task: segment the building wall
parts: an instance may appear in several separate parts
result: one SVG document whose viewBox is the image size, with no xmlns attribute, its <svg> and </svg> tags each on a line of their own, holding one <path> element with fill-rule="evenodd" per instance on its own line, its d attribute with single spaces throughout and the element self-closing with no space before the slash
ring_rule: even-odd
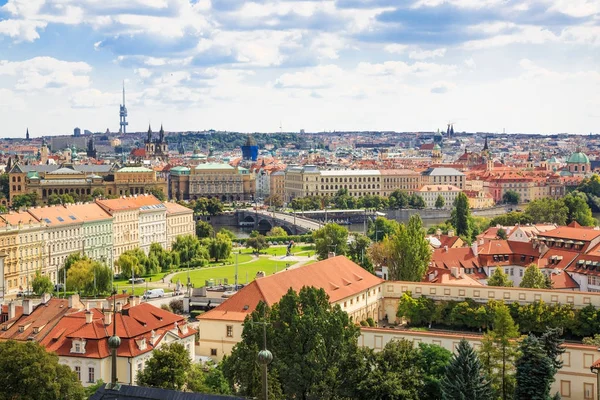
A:
<svg viewBox="0 0 600 400">
<path fill-rule="evenodd" d="M 139 213 L 140 218 L 139 225 L 139 247 L 148 255 L 151 243 L 159 243 L 163 248 L 167 248 L 166 208 L 162 203 L 155 209 L 142 209 Z"/>
<path fill-rule="evenodd" d="M 140 219 L 139 214 L 139 210 L 135 210 L 115 211 L 113 214 L 113 227 L 114 231 L 113 256 L 114 261 L 118 260 L 119 256 L 126 251 L 134 249 L 139 246 L 139 223 Z M 117 271 L 115 266 L 115 273 Z"/>
<path fill-rule="evenodd" d="M 551 393 L 559 392 L 563 399 L 589 400 L 596 399 L 596 375 L 590 372 L 589 368 L 593 362 L 600 358 L 600 354 L 594 346 L 568 344 L 564 346 L 566 350 L 562 356 L 563 366 L 555 376 L 555 380 L 552 386 Z M 359 339 L 359 346 L 372 348 L 376 351 L 382 350 L 386 344 L 393 340 L 407 340 L 415 344 L 422 343 L 438 345 L 454 352 L 462 338 L 466 339 L 469 343 L 477 349 L 481 347 L 481 336 L 466 334 L 452 334 L 437 332 L 427 332 L 392 329 L 366 328 L 362 327 Z"/>
<path fill-rule="evenodd" d="M 92 259 L 105 262 L 107 266 L 112 266 L 114 261 L 113 256 L 113 218 L 109 219 L 89 222 L 84 222 L 82 227 L 83 253 Z"/>
<path fill-rule="evenodd" d="M 53 275 L 63 266 L 66 259 L 70 254 L 81 252 L 83 251 L 83 245 L 82 222 L 79 223 L 67 224 L 54 227 L 47 227 L 46 232 L 46 247 L 45 252 L 47 259 L 46 269 L 52 271 Z M 55 275 L 54 283 L 58 283 Z"/>
<path fill-rule="evenodd" d="M 178 236 L 191 235 L 195 235 L 195 224 L 193 214 L 193 210 L 189 209 L 189 213 L 166 214 L 166 231 L 167 236 L 166 241 L 166 247 L 169 251 L 173 243 Z"/>
</svg>

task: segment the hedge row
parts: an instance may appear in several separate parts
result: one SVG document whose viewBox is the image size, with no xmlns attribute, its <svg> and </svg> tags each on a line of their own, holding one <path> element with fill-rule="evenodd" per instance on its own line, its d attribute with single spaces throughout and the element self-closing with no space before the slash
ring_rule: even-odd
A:
<svg viewBox="0 0 600 400">
<path fill-rule="evenodd" d="M 313 243 L 313 239 L 311 234 L 306 234 L 304 235 L 300 235 L 278 236 L 265 236 L 266 242 L 277 242 L 288 243 L 289 241 L 293 241 L 296 243 Z M 245 244 L 248 238 L 236 238 L 234 241 L 238 243 Z"/>
</svg>

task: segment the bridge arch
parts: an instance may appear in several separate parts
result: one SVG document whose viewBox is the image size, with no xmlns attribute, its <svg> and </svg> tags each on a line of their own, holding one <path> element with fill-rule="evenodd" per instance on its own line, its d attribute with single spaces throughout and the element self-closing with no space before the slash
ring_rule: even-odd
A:
<svg viewBox="0 0 600 400">
<path fill-rule="evenodd" d="M 258 225 L 258 231 L 261 232 L 266 232 L 270 231 L 273 227 L 273 226 L 269 220 L 265 219 L 260 219 Z"/>
<path fill-rule="evenodd" d="M 252 215 L 248 215 L 244 218 L 244 222 L 249 222 L 254 223 L 255 221 L 255 220 Z"/>
<path fill-rule="evenodd" d="M 292 229 L 285 225 L 281 225 L 280 227 L 285 230 L 288 235 L 294 235 L 293 229 Z"/>
</svg>

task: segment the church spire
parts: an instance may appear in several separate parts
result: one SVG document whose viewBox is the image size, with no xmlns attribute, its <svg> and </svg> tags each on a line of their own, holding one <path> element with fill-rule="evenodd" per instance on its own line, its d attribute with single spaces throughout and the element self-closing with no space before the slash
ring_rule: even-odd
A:
<svg viewBox="0 0 600 400">
<path fill-rule="evenodd" d="M 150 123 L 149 126 L 147 134 L 147 142 L 150 143 L 152 139 L 152 131 Z"/>
<path fill-rule="evenodd" d="M 26 140 L 30 140 L 30 136 L 28 128 L 27 127 L 26 134 Z"/>
<path fill-rule="evenodd" d="M 483 149 L 485 151 L 489 150 L 488 145 L 488 137 L 486 134 L 485 141 Z"/>
</svg>

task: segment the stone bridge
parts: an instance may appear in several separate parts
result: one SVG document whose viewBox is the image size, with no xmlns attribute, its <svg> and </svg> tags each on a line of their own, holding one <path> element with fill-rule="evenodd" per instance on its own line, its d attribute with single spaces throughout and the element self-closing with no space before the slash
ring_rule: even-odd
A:
<svg viewBox="0 0 600 400">
<path fill-rule="evenodd" d="M 298 215 L 275 212 L 271 212 L 264 210 L 237 210 L 236 214 L 238 222 L 238 226 L 244 227 L 251 227 L 262 233 L 264 233 L 276 226 L 282 227 L 289 235 L 304 234 L 320 228 L 322 225 L 317 221 L 302 217 Z"/>
</svg>

